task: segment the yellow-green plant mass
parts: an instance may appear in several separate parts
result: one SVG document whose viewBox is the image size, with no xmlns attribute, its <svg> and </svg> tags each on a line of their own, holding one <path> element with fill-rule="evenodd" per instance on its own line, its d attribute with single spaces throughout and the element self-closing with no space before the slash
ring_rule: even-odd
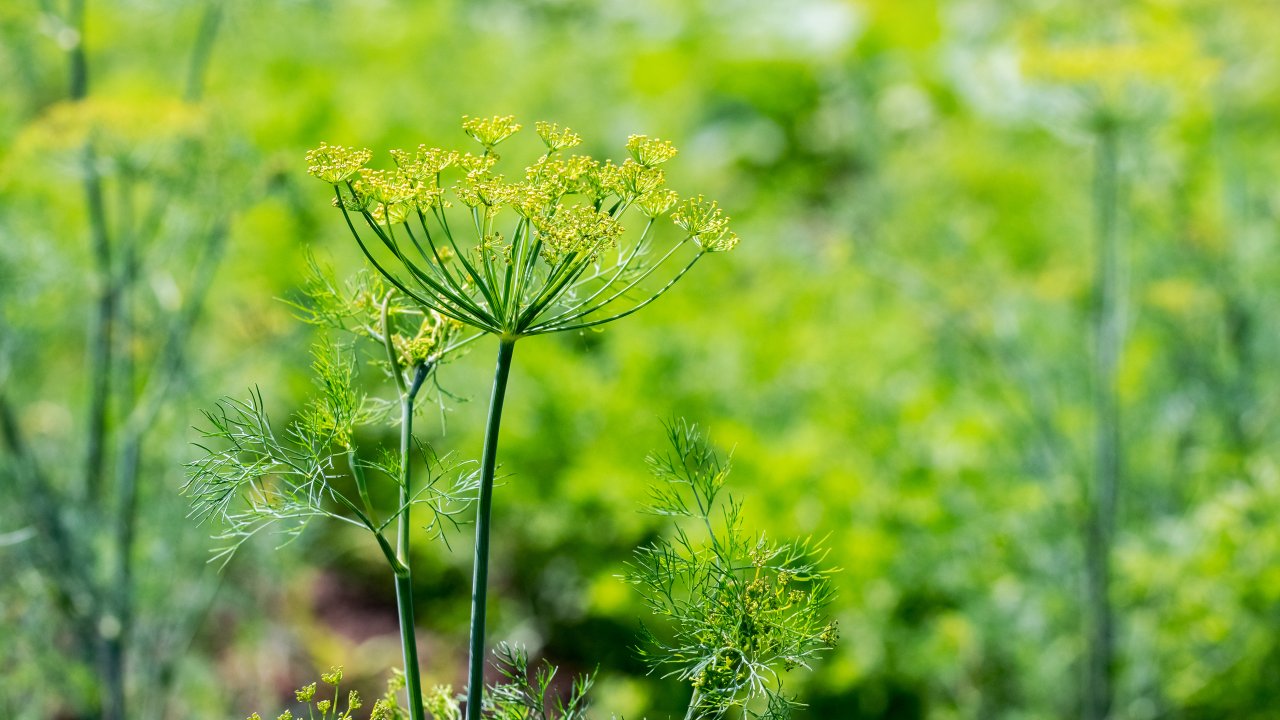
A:
<svg viewBox="0 0 1280 720">
<path fill-rule="evenodd" d="M 482 147 L 480 153 L 420 145 L 415 151 L 391 150 L 392 168 L 369 168 L 372 151 L 324 144 L 307 153 L 308 173 L 334 187 L 334 201 L 369 261 L 399 289 L 423 307 L 486 332 L 511 338 L 592 327 L 626 316 L 661 296 L 705 254 L 731 250 L 739 242 L 718 204 L 699 195 L 680 201 L 677 193 L 667 187 L 663 165 L 678 153 L 671 142 L 634 134 L 625 142 L 629 157 L 620 163 L 564 153 L 582 142 L 578 133 L 546 121 L 535 124 L 546 151 L 513 178 L 500 171 L 497 147 L 522 128 L 511 116 L 464 119 L 463 130 Z M 659 287 L 645 290 L 647 281 L 669 263 L 673 268 Z"/>
</svg>

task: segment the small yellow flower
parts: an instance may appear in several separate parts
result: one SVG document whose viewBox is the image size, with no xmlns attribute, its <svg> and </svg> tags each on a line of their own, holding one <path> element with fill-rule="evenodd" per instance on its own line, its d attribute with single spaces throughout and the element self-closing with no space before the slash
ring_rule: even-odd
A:
<svg viewBox="0 0 1280 720">
<path fill-rule="evenodd" d="M 650 138 L 645 135 L 630 135 L 626 143 L 626 148 L 638 164 L 648 167 L 654 167 L 674 158 L 678 151 L 671 142 L 655 138 Z"/>
<path fill-rule="evenodd" d="M 415 190 L 414 196 L 412 202 L 418 209 L 425 213 L 432 209 L 443 205 L 443 190 L 437 187 L 422 185 Z"/>
<path fill-rule="evenodd" d="M 642 195 L 637 201 L 636 205 L 643 214 L 652 218 L 656 218 L 666 214 L 679 199 L 677 191 L 669 189 L 659 189 Z"/>
<path fill-rule="evenodd" d="M 507 115 L 505 116 L 494 116 L 490 118 L 472 118 L 468 116 L 464 116 L 462 125 L 465 132 L 488 150 L 494 147 L 523 127 L 516 122 L 514 116 Z"/>
<path fill-rule="evenodd" d="M 479 156 L 468 153 L 462 153 L 455 156 L 455 163 L 468 174 L 474 174 L 487 172 L 493 167 L 497 160 L 496 156 L 490 155 L 485 155 Z"/>
<path fill-rule="evenodd" d="M 534 221 L 543 239 L 543 255 L 553 264 L 568 255 L 579 254 L 593 255 L 612 245 L 623 232 L 623 227 L 608 214 L 584 205 L 562 207 L 551 217 Z"/>
<path fill-rule="evenodd" d="M 458 153 L 438 148 L 430 148 L 421 143 L 413 155 L 404 150 L 394 150 L 390 152 L 398 168 L 407 175 L 419 181 L 432 181 L 440 172 L 454 164 L 458 158 Z"/>
<path fill-rule="evenodd" d="M 672 219 L 675 224 L 688 232 L 690 238 L 694 239 L 706 252 L 723 252 L 731 250 L 738 244 L 739 237 L 728 229 L 729 218 L 725 216 L 715 201 L 707 201 L 700 195 L 684 202 L 672 215 Z"/>
<path fill-rule="evenodd" d="M 393 204 L 385 204 L 379 205 L 372 210 L 370 214 L 377 224 L 382 226 L 389 225 L 398 225 L 405 222 L 409 218 L 410 205 L 407 203 L 395 203 Z"/>
<path fill-rule="evenodd" d="M 618 178 L 622 187 L 630 197 L 640 197 L 656 190 L 665 183 L 665 174 L 663 170 L 643 164 L 633 159 L 627 159 L 618 171 Z"/>
<path fill-rule="evenodd" d="M 322 143 L 319 147 L 308 152 L 306 158 L 309 174 L 331 184 L 336 184 L 346 181 L 360 171 L 373 155 L 369 149 L 357 150 L 336 145 L 332 146 Z"/>
<path fill-rule="evenodd" d="M 464 180 L 454 187 L 454 192 L 461 201 L 469 207 L 478 207 L 483 206 L 491 209 L 503 207 L 511 201 L 511 192 L 500 176 L 486 176 L 482 173 L 471 173 Z"/>
<path fill-rule="evenodd" d="M 318 685 L 314 682 L 296 691 L 295 692 L 296 699 L 300 702 L 306 703 L 311 701 L 314 697 Z"/>
<path fill-rule="evenodd" d="M 614 195 L 621 196 L 624 190 L 623 170 L 609 160 L 597 165 L 584 178 L 586 187 L 582 193 L 598 200 Z"/>
<path fill-rule="evenodd" d="M 414 197 L 415 189 L 411 181 L 399 171 L 364 169 L 361 174 L 364 192 L 375 202 L 388 205 L 406 202 Z"/>
<path fill-rule="evenodd" d="M 701 194 L 696 197 L 688 199 L 673 213 L 672 218 L 675 224 L 685 230 L 692 236 L 697 236 L 701 234 L 723 231 L 727 226 L 727 220 L 715 201 L 707 201 Z"/>
<path fill-rule="evenodd" d="M 574 147 L 580 144 L 582 140 L 581 136 L 569 129 L 553 123 L 540 121 L 535 124 L 536 132 L 546 145 L 549 151 L 553 152 Z"/>
<path fill-rule="evenodd" d="M 337 686 L 341 681 L 343 677 L 343 669 L 340 665 L 335 667 L 331 667 L 329 672 L 321 674 L 321 681 L 332 686 Z"/>
<path fill-rule="evenodd" d="M 495 232 L 480 238 L 474 250 L 477 257 L 483 261 L 486 256 L 492 258 L 504 258 L 507 263 L 511 263 L 511 246 L 505 243 L 503 234 Z"/>
<path fill-rule="evenodd" d="M 508 187 L 508 198 L 513 209 L 523 217 L 530 218 L 545 215 L 553 204 L 552 191 L 555 187 L 545 183 L 518 183 Z"/>
</svg>

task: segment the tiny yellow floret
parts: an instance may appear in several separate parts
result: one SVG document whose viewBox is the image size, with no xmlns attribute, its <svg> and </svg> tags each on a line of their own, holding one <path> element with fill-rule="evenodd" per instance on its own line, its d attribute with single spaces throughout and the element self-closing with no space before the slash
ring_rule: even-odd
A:
<svg viewBox="0 0 1280 720">
<path fill-rule="evenodd" d="M 678 151 L 671 142 L 655 138 L 650 138 L 645 135 L 630 135 L 626 143 L 626 148 L 636 162 L 647 167 L 654 167 L 674 158 Z"/>
</svg>

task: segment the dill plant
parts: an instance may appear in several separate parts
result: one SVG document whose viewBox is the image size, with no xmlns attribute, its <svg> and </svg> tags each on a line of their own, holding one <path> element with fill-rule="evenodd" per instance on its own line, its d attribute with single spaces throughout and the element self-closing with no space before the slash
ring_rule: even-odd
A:
<svg viewBox="0 0 1280 720">
<path fill-rule="evenodd" d="M 825 619 L 824 609 L 830 600 L 829 570 L 820 568 L 825 552 L 809 542 L 779 542 L 744 529 L 741 504 L 724 490 L 732 466 L 720 458 L 696 425 L 680 420 L 668 426 L 669 449 L 647 458 L 655 478 L 649 511 L 676 520 L 671 532 L 638 550 L 625 579 L 636 586 L 649 609 L 667 626 L 665 632 L 645 627 L 641 654 L 652 670 L 688 682 L 693 690 L 685 718 L 719 718 L 739 707 L 744 716 L 781 720 L 798 704 L 783 692 L 781 672 L 804 667 L 836 642 L 836 624 Z"/>
<path fill-rule="evenodd" d="M 217 538 L 224 544 L 214 557 L 225 561 L 246 541 L 272 526 L 295 538 L 314 518 L 327 518 L 359 527 L 371 533 L 394 576 L 409 707 L 414 720 L 424 718 L 413 610 L 412 571 L 408 555 L 413 508 L 422 505 L 432 514 L 426 532 L 437 538 L 475 492 L 469 484 L 474 473 L 459 471 L 451 487 L 439 481 L 455 469 L 414 440 L 413 421 L 416 401 L 444 358 L 477 336 L 461 337 L 459 323 L 419 307 L 375 275 L 363 274 L 341 288 L 313 261 L 311 277 L 304 290 L 308 300 L 295 306 L 304 321 L 348 334 L 350 341 L 327 340 L 316 346 L 312 366 L 317 392 L 304 409 L 280 430 L 269 417 L 260 391 L 254 389 L 246 400 L 227 399 L 205 414 L 203 456 L 190 464 L 186 491 L 191 497 L 194 517 L 220 520 L 225 529 Z M 397 422 L 399 426 L 399 448 L 366 450 L 355 437 L 360 426 Z M 395 400 L 367 396 L 362 390 L 358 370 L 363 366 L 393 381 Z M 396 505 L 380 509 L 374 499 L 374 483 L 396 489 Z M 425 481 L 415 484 L 411 471 L 415 457 L 421 457 L 429 474 Z M 354 494 L 345 482 L 350 477 Z"/>
<path fill-rule="evenodd" d="M 546 150 L 511 181 L 500 170 L 496 148 L 522 128 L 511 116 L 463 119 L 462 128 L 479 146 L 477 153 L 421 145 L 415 151 L 391 150 L 392 168 L 368 168 L 371 151 L 324 144 L 308 153 L 309 174 L 333 186 L 333 203 L 367 259 L 391 285 L 420 308 L 498 338 L 497 358 L 479 473 L 466 710 L 466 720 L 481 718 L 491 510 L 502 410 L 516 342 L 524 337 L 593 328 L 629 316 L 662 296 L 704 256 L 733 249 L 739 241 L 718 205 L 698 195 L 684 199 L 667 187 L 662 165 L 677 154 L 671 142 L 633 134 L 625 145 L 630 156 L 620 164 L 564 153 L 582 143 L 578 133 L 548 122 L 535 124 Z M 634 219 L 640 230 L 626 231 Z"/>
</svg>

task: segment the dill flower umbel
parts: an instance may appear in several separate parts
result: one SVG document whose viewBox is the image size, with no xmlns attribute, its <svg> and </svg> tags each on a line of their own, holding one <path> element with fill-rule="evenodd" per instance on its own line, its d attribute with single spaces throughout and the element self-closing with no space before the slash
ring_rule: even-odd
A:
<svg viewBox="0 0 1280 720">
<path fill-rule="evenodd" d="M 369 168 L 370 151 L 323 144 L 308 154 L 308 173 L 334 186 L 335 203 L 367 258 L 397 288 L 425 308 L 483 331 L 511 338 L 596 326 L 628 315 L 659 297 L 703 255 L 733 249 L 738 239 L 718 205 L 699 196 L 681 203 L 672 217 L 677 233 L 664 249 L 655 243 L 656 221 L 677 205 L 680 196 L 668 187 L 662 165 L 677 154 L 671 142 L 634 134 L 625 142 L 629 156 L 621 165 L 580 155 L 564 156 L 562 151 L 580 145 L 582 138 L 570 129 L 544 121 L 534 125 L 547 150 L 512 181 L 496 170 L 498 160 L 492 149 L 522 128 L 511 116 L 463 119 L 463 131 L 483 147 L 481 154 L 421 145 L 415 151 L 393 150 L 394 168 Z M 647 282 L 660 279 L 667 265 L 665 282 L 644 294 Z M 463 211 L 460 218 L 449 212 L 455 201 Z"/>
<path fill-rule="evenodd" d="M 346 181 L 362 169 L 371 158 L 373 154 L 367 149 L 356 150 L 339 146 L 330 146 L 322 142 L 319 147 L 308 152 L 306 158 L 309 174 L 330 183 L 340 183 Z"/>
<path fill-rule="evenodd" d="M 667 141 L 642 135 L 630 135 L 627 141 L 626 148 L 636 162 L 647 167 L 654 167 L 671 159 L 676 155 L 677 151 L 673 144 Z"/>
<path fill-rule="evenodd" d="M 557 124 L 542 121 L 535 123 L 535 130 L 549 150 L 553 152 L 574 147 L 581 143 L 581 136 L 567 128 L 563 128 Z"/>
<path fill-rule="evenodd" d="M 495 116 L 491 118 L 474 118 L 464 117 L 463 127 L 466 133 L 489 150 L 519 130 L 523 127 L 516 122 L 514 116 Z"/>
</svg>

